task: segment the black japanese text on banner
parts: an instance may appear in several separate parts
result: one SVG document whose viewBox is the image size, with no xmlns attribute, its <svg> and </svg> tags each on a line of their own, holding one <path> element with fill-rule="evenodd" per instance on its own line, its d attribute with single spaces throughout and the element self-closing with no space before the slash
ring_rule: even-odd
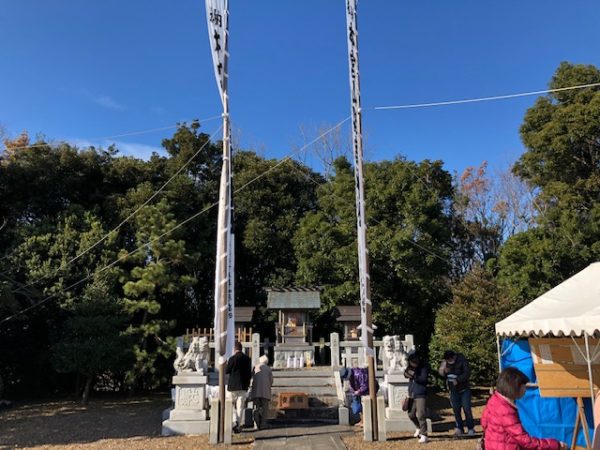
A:
<svg viewBox="0 0 600 450">
<path fill-rule="evenodd" d="M 228 27 L 229 17 L 228 0 L 206 0 L 206 9 L 209 39 L 213 61 L 216 79 L 218 84 L 222 101 L 225 106 L 227 92 L 228 72 L 228 46 L 229 34 Z"/>
</svg>

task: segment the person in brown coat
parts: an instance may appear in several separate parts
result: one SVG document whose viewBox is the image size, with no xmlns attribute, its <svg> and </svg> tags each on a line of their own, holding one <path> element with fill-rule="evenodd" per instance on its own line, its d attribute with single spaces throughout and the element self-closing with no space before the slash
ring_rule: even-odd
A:
<svg viewBox="0 0 600 450">
<path fill-rule="evenodd" d="M 271 389 L 273 382 L 273 378 L 272 371 L 268 364 L 269 361 L 267 355 L 262 355 L 259 359 L 259 363 L 254 366 L 251 392 L 250 397 L 254 403 L 255 408 L 254 413 L 254 420 L 258 429 L 266 428 L 269 406 L 272 394 Z"/>
</svg>

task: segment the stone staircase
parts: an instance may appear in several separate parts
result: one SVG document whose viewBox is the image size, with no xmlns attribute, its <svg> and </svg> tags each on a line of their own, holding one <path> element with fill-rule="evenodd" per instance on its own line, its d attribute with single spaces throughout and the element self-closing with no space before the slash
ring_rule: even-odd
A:
<svg viewBox="0 0 600 450">
<path fill-rule="evenodd" d="M 304 424 L 309 423 L 338 424 L 338 409 L 340 402 L 337 396 L 334 374 L 330 367 L 313 367 L 313 368 L 273 370 L 273 379 L 272 396 L 270 408 L 270 422 L 279 422 Z M 309 409 L 293 409 L 277 410 L 279 394 L 287 392 L 301 392 L 307 394 Z"/>
</svg>

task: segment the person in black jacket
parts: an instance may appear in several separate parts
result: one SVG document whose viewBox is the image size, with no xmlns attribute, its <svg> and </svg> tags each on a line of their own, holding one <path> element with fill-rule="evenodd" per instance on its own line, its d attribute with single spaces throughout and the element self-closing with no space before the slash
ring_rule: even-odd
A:
<svg viewBox="0 0 600 450">
<path fill-rule="evenodd" d="M 471 406 L 471 392 L 469 383 L 470 373 L 470 368 L 467 360 L 461 353 L 457 353 L 451 350 L 447 350 L 444 354 L 439 370 L 439 374 L 446 378 L 449 391 L 451 404 L 455 417 L 456 427 L 455 436 L 462 436 L 464 432 L 462 416 L 462 409 L 464 412 L 469 436 L 475 435 L 474 426 L 474 421 Z"/>
<path fill-rule="evenodd" d="M 412 399 L 412 403 L 408 411 L 408 416 L 417 428 L 415 432 L 414 436 L 419 438 L 419 443 L 423 443 L 427 442 L 426 404 L 428 368 L 426 362 L 416 353 L 411 353 L 408 358 L 408 366 L 405 371 L 404 376 L 409 379 L 408 393 L 410 398 Z"/>
<path fill-rule="evenodd" d="M 241 430 L 241 420 L 248 389 L 250 384 L 251 376 L 251 360 L 242 350 L 242 346 L 240 342 L 236 341 L 234 345 L 235 354 L 229 358 L 225 374 L 229 374 L 228 385 L 228 390 L 231 394 L 235 406 L 234 413 L 234 425 L 233 430 L 238 434 Z"/>
</svg>

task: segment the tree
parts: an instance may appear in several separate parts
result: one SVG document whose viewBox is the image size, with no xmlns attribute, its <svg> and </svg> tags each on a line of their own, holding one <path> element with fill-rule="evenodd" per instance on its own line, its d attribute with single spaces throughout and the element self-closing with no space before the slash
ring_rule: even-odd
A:
<svg viewBox="0 0 600 450">
<path fill-rule="evenodd" d="M 310 159 L 316 162 L 317 169 L 325 178 L 329 178 L 333 173 L 335 160 L 341 157 L 351 158 L 350 145 L 348 138 L 343 138 L 340 126 L 332 130 L 332 124 L 323 124 L 319 126 L 300 126 L 300 133 L 306 146 L 308 142 L 313 142 L 300 154 L 304 163 Z M 322 136 L 314 142 L 314 136 Z M 313 155 L 309 156 L 311 152 Z"/>
<path fill-rule="evenodd" d="M 374 305 L 374 319 L 379 328 L 377 334 L 394 333 L 414 333 L 420 342 L 427 342 L 431 330 L 433 309 L 448 298 L 447 275 L 449 268 L 450 238 L 450 216 L 452 197 L 451 176 L 442 169 L 441 162 L 424 161 L 418 164 L 400 159 L 366 165 L 366 177 L 367 218 L 369 222 L 368 241 L 370 256 L 372 296 Z M 349 162 L 343 157 L 335 162 L 335 174 L 328 183 L 320 188 L 318 210 L 306 215 L 294 239 L 298 265 L 297 278 L 300 284 L 324 285 L 321 320 L 326 320 L 335 305 L 357 304 L 359 300 L 354 189 L 354 175 Z"/>
<path fill-rule="evenodd" d="M 234 158 L 234 230 L 236 242 L 236 304 L 264 306 L 266 298 L 264 288 L 272 286 L 288 286 L 294 284 L 297 265 L 292 240 L 302 218 L 316 207 L 316 190 L 323 181 L 322 177 L 307 167 L 290 159 L 283 161 L 263 158 L 250 151 L 237 151 Z M 273 332 L 272 324 L 260 323 L 259 328 L 264 332 Z"/>
<path fill-rule="evenodd" d="M 523 303 L 528 301 L 577 272 L 600 257 L 600 90 L 595 87 L 555 92 L 539 98 L 534 106 L 527 111 L 521 130 L 521 136 L 527 150 L 513 167 L 515 173 L 540 191 L 536 201 L 542 212 L 537 216 L 536 227 L 518 235 L 508 241 L 502 250 L 499 259 L 499 279 L 511 288 L 511 295 L 520 297 Z M 600 72 L 596 67 L 561 63 L 550 83 L 551 89 L 590 83 L 600 83 Z"/>
<path fill-rule="evenodd" d="M 84 278 L 92 275 L 115 256 L 115 234 L 110 234 L 103 247 L 97 247 L 82 255 L 82 251 L 107 233 L 97 216 L 76 206 L 72 206 L 57 217 L 58 224 L 41 223 L 31 227 L 31 235 L 18 245 L 8 259 L 12 267 L 9 271 L 10 289 L 4 296 L 14 303 L 10 308 L 10 315 L 24 308 L 31 308 L 2 327 L 2 333 L 8 348 L 2 352 L 2 366 L 8 371 L 7 384 L 16 390 L 18 380 L 32 392 L 39 386 L 41 391 L 55 383 L 59 384 L 62 380 L 50 371 L 51 361 L 49 349 L 61 342 L 64 322 L 76 316 L 85 289 Z M 30 357 L 23 358 L 24 353 Z"/>
<path fill-rule="evenodd" d="M 500 171 L 493 176 L 488 173 L 487 162 L 483 162 L 479 167 L 467 167 L 456 182 L 454 225 L 454 242 L 455 246 L 454 257 L 453 278 L 458 280 L 477 265 L 484 265 L 491 259 L 497 258 L 503 243 L 510 237 L 535 225 L 534 221 L 538 212 L 535 192 L 528 184 L 508 170 Z"/>
<path fill-rule="evenodd" d="M 127 318 L 123 314 L 123 302 L 111 291 L 115 282 L 99 275 L 94 281 L 86 287 L 80 300 L 69 309 L 72 315 L 65 321 L 59 341 L 53 347 L 53 363 L 58 372 L 75 373 L 85 379 L 84 387 L 82 393 L 82 403 L 87 403 L 94 381 L 97 376 L 107 372 L 113 380 L 129 363 L 131 356 L 131 348 L 129 340 L 123 333 Z"/>
<path fill-rule="evenodd" d="M 118 247 L 130 251 L 141 243 L 140 227 L 129 216 L 188 161 L 187 165 L 151 203 L 163 199 L 168 207 L 155 214 L 170 214 L 168 228 L 210 206 L 217 198 L 220 152 L 219 145 L 210 143 L 197 124 L 182 124 L 171 139 L 162 142 L 170 156 L 155 155 L 148 161 L 119 156 L 116 147 L 79 149 L 66 144 L 50 145 L 39 139 L 32 146 L 26 134 L 6 144 L 11 149 L 0 156 L 0 234 L 2 318 L 25 307 L 34 308 L 12 320 L 0 330 L 3 347 L 0 364 L 7 388 L 14 392 L 18 384 L 26 385 L 31 393 L 37 384 L 43 389 L 52 389 L 69 377 L 57 377 L 51 367 L 48 350 L 68 340 L 74 321 L 91 314 L 86 307 L 80 307 L 86 283 L 80 281 L 116 259 Z M 178 241 L 185 242 L 187 247 L 183 258 L 177 262 L 170 261 L 166 264 L 173 277 L 183 281 L 176 292 L 166 293 L 159 290 L 160 311 L 156 319 L 178 327 L 177 333 L 189 326 L 198 326 L 200 320 L 210 320 L 206 310 L 211 304 L 214 279 L 214 231 L 215 213 L 202 215 L 177 231 Z M 134 257 L 124 267 L 123 279 L 111 292 L 123 300 L 123 285 L 132 280 L 127 296 L 131 300 L 139 300 L 135 293 L 137 279 L 132 274 L 136 262 Z M 171 371 L 161 356 L 154 379 L 165 378 Z M 128 316 L 139 342 L 138 329 L 143 312 L 139 311 Z M 25 361 L 12 351 L 15 342 L 32 356 Z M 98 243 L 107 232 L 119 225 L 119 231 Z M 202 279 L 201 286 L 193 286 L 186 277 Z M 156 339 L 150 339 L 152 346 L 157 339 L 166 342 L 165 328 Z M 147 269 L 147 260 L 140 263 L 140 270 Z M 37 306 L 37 302 L 53 294 L 51 298 Z M 80 254 L 97 242 L 92 251 Z"/>
<path fill-rule="evenodd" d="M 520 130 L 523 142 L 527 149 L 515 165 L 515 173 L 542 189 L 543 193 L 550 196 L 564 190 L 579 194 L 584 202 L 597 202 L 600 189 L 600 90 L 597 86 L 588 88 L 555 92 L 539 98 L 533 107 L 528 110 Z M 549 85 L 549 89 L 557 89 L 581 84 L 600 83 L 600 70 L 593 66 L 575 65 L 563 62 L 556 71 Z"/>
<path fill-rule="evenodd" d="M 214 285 L 217 209 L 219 182 L 221 170 L 222 144 L 210 142 L 210 136 L 200 131 L 200 126 L 197 121 L 190 124 L 181 124 L 171 138 L 162 140 L 162 145 L 169 154 L 169 158 L 154 156 L 149 163 L 153 172 L 162 174 L 161 184 L 165 182 L 187 163 L 184 170 L 170 182 L 162 195 L 168 200 L 170 211 L 178 223 L 195 215 L 195 219 L 189 222 L 178 231 L 179 238 L 185 240 L 187 253 L 193 257 L 185 260 L 185 266 L 178 269 L 193 277 L 196 281 L 194 285 L 185 290 L 185 297 L 178 302 L 177 306 L 169 311 L 168 315 L 175 323 L 174 333 L 182 333 L 188 328 L 212 325 L 212 311 L 214 299 Z"/>
<path fill-rule="evenodd" d="M 464 354 L 469 361 L 471 368 L 471 382 L 487 385 L 492 385 L 497 375 L 497 350 L 494 324 L 515 309 L 515 305 L 497 284 L 491 271 L 477 264 L 452 290 L 453 297 L 451 302 L 442 306 L 436 311 L 434 331 L 429 348 L 432 365 L 442 360 L 444 351 L 450 349 Z"/>
<path fill-rule="evenodd" d="M 185 241 L 179 238 L 179 232 L 167 233 L 177 225 L 166 199 L 162 199 L 156 205 L 145 205 L 134 218 L 135 239 L 132 243 L 136 248 L 132 255 L 127 256 L 131 251 L 125 249 L 120 252 L 125 265 L 121 280 L 124 296 L 124 309 L 129 316 L 129 325 L 125 333 L 133 339 L 134 366 L 128 371 L 126 382 L 133 387 L 154 388 L 166 381 L 166 371 L 161 370 L 173 353 L 174 341 L 167 338 L 167 333 L 174 325 L 168 313 L 160 313 L 163 308 L 169 310 L 181 304 L 181 299 L 185 297 L 185 291 L 195 283 L 195 279 L 185 271 L 186 260 L 192 258 L 187 254 Z M 137 190 L 131 192 L 130 197 L 134 202 L 137 197 L 147 198 L 149 186 L 143 185 Z"/>
</svg>

